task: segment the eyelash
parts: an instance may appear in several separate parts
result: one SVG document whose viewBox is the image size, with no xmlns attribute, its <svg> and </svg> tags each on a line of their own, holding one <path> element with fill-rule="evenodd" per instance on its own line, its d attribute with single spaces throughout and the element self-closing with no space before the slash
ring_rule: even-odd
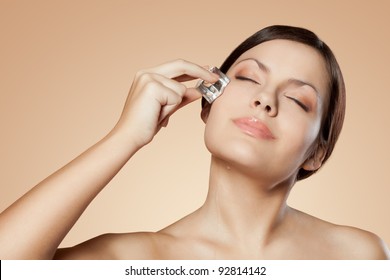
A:
<svg viewBox="0 0 390 280">
<path fill-rule="evenodd" d="M 292 100 L 306 112 L 310 111 L 309 110 L 308 106 L 307 106 L 301 102 L 297 99 L 287 96 L 286 97 Z M 261 84 L 254 80 L 244 76 L 236 76 L 235 78 L 238 80 L 247 81 L 260 85 Z"/>
<path fill-rule="evenodd" d="M 252 79 L 248 78 L 244 76 L 236 76 L 235 78 L 238 80 L 249 81 L 256 84 L 260 85 L 260 83 Z"/>
<path fill-rule="evenodd" d="M 309 110 L 309 108 L 304 104 L 298 100 L 294 98 L 287 96 L 286 97 L 292 100 L 297 104 L 306 112 L 310 111 Z"/>
</svg>

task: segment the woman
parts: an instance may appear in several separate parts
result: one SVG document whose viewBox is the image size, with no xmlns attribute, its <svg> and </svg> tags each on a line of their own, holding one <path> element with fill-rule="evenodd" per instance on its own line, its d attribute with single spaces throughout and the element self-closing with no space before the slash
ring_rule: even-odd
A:
<svg viewBox="0 0 390 280">
<path fill-rule="evenodd" d="M 51 258 L 68 259 L 295 259 L 385 259 L 390 257 L 385 245 L 376 235 L 359 229 L 331 224 L 288 207 L 286 201 L 290 191 L 296 181 L 308 177 L 318 170 L 330 156 L 341 130 L 345 108 L 345 96 L 343 78 L 333 54 L 326 45 L 308 30 L 286 26 L 271 26 L 260 31 L 246 40 L 229 56 L 220 69 L 232 80 L 224 92 L 212 105 L 203 102 L 201 116 L 205 124 L 205 143 L 212 156 L 210 172 L 209 190 L 204 206 L 175 223 L 155 233 L 144 232 L 120 234 L 104 234 L 71 248 L 58 249 L 59 244 L 92 200 L 138 150 L 150 142 L 159 130 L 168 125 L 169 118 L 177 109 L 202 97 L 195 88 L 188 88 L 180 82 L 201 78 L 211 84 L 219 78 L 198 65 L 182 60 L 177 60 L 137 73 L 118 123 L 104 138 L 74 160 L 39 184 L 3 212 L 0 217 L 0 258 L 47 259 Z"/>
</svg>

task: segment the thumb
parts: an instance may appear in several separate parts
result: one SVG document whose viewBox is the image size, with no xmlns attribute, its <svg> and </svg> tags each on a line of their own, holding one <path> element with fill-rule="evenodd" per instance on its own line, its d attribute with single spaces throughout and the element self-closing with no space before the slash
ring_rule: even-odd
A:
<svg viewBox="0 0 390 280">
<path fill-rule="evenodd" d="M 175 111 L 201 98 L 202 96 L 202 94 L 195 88 L 188 88 L 185 93 L 183 97 L 182 101 L 179 105 L 175 110 Z"/>
</svg>

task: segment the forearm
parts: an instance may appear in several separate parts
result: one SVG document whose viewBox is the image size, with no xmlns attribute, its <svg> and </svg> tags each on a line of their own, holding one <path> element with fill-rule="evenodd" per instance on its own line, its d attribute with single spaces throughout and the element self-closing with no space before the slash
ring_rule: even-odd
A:
<svg viewBox="0 0 390 280">
<path fill-rule="evenodd" d="M 64 167 L 39 184 L 0 214 L 0 259 L 43 259 L 52 258 L 60 243 L 92 200 L 117 173 L 139 148 L 149 143 L 160 129 L 167 124 L 169 117 L 177 110 L 183 106 L 200 98 L 201 94 L 194 88 L 188 88 L 178 81 L 187 81 L 199 78 L 210 83 L 215 83 L 219 77 L 198 65 L 179 59 L 159 66 L 141 71 L 137 73 L 132 85 L 121 116 L 115 128 L 109 135 Z"/>
<path fill-rule="evenodd" d="M 138 149 L 138 147 L 129 143 L 119 133 L 110 133 L 110 134 L 65 166 L 41 182 L 3 212 L 0 216 L 0 259 L 43 259 L 52 258 L 58 246 L 88 205 L 95 197 L 117 173 Z"/>
</svg>

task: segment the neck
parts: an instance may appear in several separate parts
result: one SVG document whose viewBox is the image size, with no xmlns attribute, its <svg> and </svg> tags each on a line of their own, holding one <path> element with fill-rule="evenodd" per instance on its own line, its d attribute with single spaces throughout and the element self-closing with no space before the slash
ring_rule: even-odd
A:
<svg viewBox="0 0 390 280">
<path fill-rule="evenodd" d="M 284 219 L 287 208 L 286 202 L 292 183 L 288 182 L 272 185 L 258 178 L 254 178 L 244 174 L 220 159 L 213 157 L 211 163 L 209 188 L 209 192 L 201 211 L 207 215 L 211 226 L 220 239 L 230 240 L 236 243 L 241 241 L 249 244 L 253 241 L 264 244 L 268 242 L 275 231 Z"/>
</svg>

